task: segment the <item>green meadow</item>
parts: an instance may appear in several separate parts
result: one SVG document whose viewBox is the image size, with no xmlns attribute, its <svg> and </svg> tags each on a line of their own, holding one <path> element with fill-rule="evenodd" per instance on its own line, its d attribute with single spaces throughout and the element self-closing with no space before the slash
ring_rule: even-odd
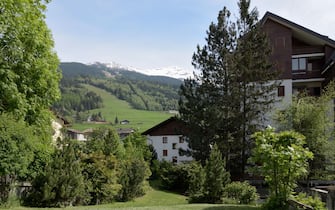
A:
<svg viewBox="0 0 335 210">
<path fill-rule="evenodd" d="M 61 208 L 38 208 L 16 207 L 11 207 L 10 210 L 41 210 L 45 209 L 52 210 L 106 210 L 114 209 L 121 210 L 261 210 L 260 206 L 246 205 L 237 205 L 215 204 L 188 204 L 187 197 L 182 195 L 156 189 L 150 187 L 147 192 L 145 196 L 138 198 L 133 201 L 125 202 L 117 202 L 109 204 L 98 205 L 92 206 L 81 206 Z"/>
<path fill-rule="evenodd" d="M 88 112 L 92 113 L 96 113 L 101 112 L 102 116 L 107 120 L 108 124 L 104 125 L 99 124 L 89 123 L 74 124 L 72 128 L 79 130 L 83 130 L 89 128 L 95 128 L 103 126 L 112 126 L 115 128 L 132 128 L 141 132 L 142 132 L 163 121 L 174 115 L 166 112 L 149 111 L 133 109 L 126 101 L 120 100 L 106 91 L 104 90 L 90 85 L 84 84 L 85 88 L 98 94 L 103 98 L 104 107 L 102 108 L 91 110 Z M 116 117 L 117 117 L 119 121 L 126 120 L 130 121 L 130 123 L 126 125 L 113 125 Z"/>
</svg>

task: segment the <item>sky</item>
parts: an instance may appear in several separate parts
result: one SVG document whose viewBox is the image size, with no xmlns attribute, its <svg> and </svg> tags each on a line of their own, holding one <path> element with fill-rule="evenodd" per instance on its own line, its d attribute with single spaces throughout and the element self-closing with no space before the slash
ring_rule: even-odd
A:
<svg viewBox="0 0 335 210">
<path fill-rule="evenodd" d="M 52 33 L 55 43 L 55 49 L 61 61 L 65 62 L 69 61 L 87 63 L 99 62 L 108 63 L 113 62 L 142 69 L 153 69 L 167 67 L 178 67 L 191 72 L 193 68 L 191 64 L 193 54 L 196 50 L 197 45 L 203 46 L 205 42 L 206 32 L 211 22 L 215 22 L 219 11 L 225 6 L 231 11 L 235 17 L 238 13 L 237 0 L 53 0 L 48 6 L 46 14 L 46 22 Z M 251 8 L 257 7 L 260 19 L 267 10 L 319 33 L 335 39 L 335 14 L 333 10 L 335 6 L 335 0 L 251 0 Z"/>
</svg>

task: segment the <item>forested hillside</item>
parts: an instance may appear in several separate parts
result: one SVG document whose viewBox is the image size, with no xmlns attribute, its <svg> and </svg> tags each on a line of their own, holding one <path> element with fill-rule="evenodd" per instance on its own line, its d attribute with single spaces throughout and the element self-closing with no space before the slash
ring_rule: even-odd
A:
<svg viewBox="0 0 335 210">
<path fill-rule="evenodd" d="M 62 99 L 56 103 L 55 103 L 53 107 L 55 111 L 65 116 L 75 116 L 79 119 L 87 117 L 82 115 L 84 112 L 91 109 L 101 108 L 103 103 L 103 98 L 88 90 L 83 87 L 83 84 L 88 84 L 105 90 L 115 96 L 119 99 L 127 101 L 134 109 L 154 111 L 159 111 L 178 110 L 178 91 L 179 87 L 182 83 L 182 81 L 177 79 L 161 76 L 150 76 L 135 72 L 117 68 L 110 68 L 103 64 L 98 63 L 90 65 L 86 65 L 81 63 L 61 63 L 60 68 L 63 74 L 63 78 L 61 84 Z"/>
</svg>

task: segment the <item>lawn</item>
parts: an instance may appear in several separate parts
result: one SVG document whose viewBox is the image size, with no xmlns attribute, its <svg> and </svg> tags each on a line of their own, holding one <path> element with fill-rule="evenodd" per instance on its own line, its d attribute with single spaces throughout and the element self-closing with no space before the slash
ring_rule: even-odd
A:
<svg viewBox="0 0 335 210">
<path fill-rule="evenodd" d="M 260 210 L 260 207 L 243 205 L 231 205 L 209 204 L 187 204 L 187 197 L 173 193 L 152 189 L 144 196 L 133 201 L 123 203 L 119 202 L 108 204 L 92 206 L 84 206 L 61 208 L 44 208 L 47 210 L 107 210 L 111 209 L 122 210 Z M 43 208 L 33 208 L 17 207 L 13 207 L 9 210 L 43 210 Z"/>
<path fill-rule="evenodd" d="M 119 121 L 127 120 L 131 122 L 127 125 L 118 125 L 114 127 L 119 128 L 132 128 L 137 130 L 141 132 L 146 130 L 159 123 L 167 119 L 173 115 L 166 112 L 148 111 L 140 110 L 133 109 L 126 101 L 120 100 L 106 91 L 95 87 L 90 85 L 84 84 L 85 88 L 98 94 L 103 98 L 104 107 L 103 108 L 91 110 L 90 113 L 96 113 L 101 112 L 102 116 L 108 121 L 110 127 L 110 123 L 114 123 L 116 115 Z M 74 129 L 83 130 L 87 128 L 92 128 L 101 127 L 101 125 L 94 124 L 88 123 L 83 123 L 81 124 L 74 124 L 73 127 Z"/>
<path fill-rule="evenodd" d="M 132 201 L 126 202 L 117 202 L 109 204 L 98 205 L 92 206 L 80 206 L 61 208 L 38 208 L 16 207 L 11 207 L 10 210 L 66 210 L 107 210 L 111 209 L 122 210 L 222 210 L 258 210 L 262 209 L 258 206 L 248 205 L 235 205 L 213 204 L 188 204 L 187 197 L 176 193 L 160 190 L 158 182 L 150 182 L 150 188 L 149 185 L 145 195 Z"/>
</svg>

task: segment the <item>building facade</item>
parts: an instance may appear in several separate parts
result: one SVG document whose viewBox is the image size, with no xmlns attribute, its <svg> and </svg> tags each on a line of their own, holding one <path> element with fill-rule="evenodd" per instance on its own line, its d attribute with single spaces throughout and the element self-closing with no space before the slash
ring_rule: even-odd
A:
<svg viewBox="0 0 335 210">
<path fill-rule="evenodd" d="M 172 117 L 168 119 L 157 125 L 142 133 L 142 135 L 146 135 L 148 144 L 152 145 L 156 151 L 158 160 L 161 161 L 163 160 L 175 163 L 187 162 L 192 160 L 192 157 L 184 155 L 180 155 L 179 150 L 188 150 L 188 144 L 186 140 L 185 134 L 187 131 L 183 123 L 175 117 Z"/>
<path fill-rule="evenodd" d="M 312 96 L 319 96 L 323 87 L 325 87 L 330 81 L 334 79 L 335 73 L 335 41 L 327 37 L 272 13 L 267 12 L 261 20 L 262 28 L 267 35 L 272 49 L 272 53 L 270 59 L 273 64 L 275 69 L 280 71 L 281 73 L 278 79 L 280 82 L 277 92 L 278 103 L 276 103 L 272 113 L 269 113 L 268 120 L 264 123 L 272 125 L 271 115 L 277 110 L 285 108 L 285 105 L 289 105 L 292 101 L 292 97 L 297 93 L 304 92 Z M 179 156 L 178 148 L 188 149 L 187 142 L 182 138 L 186 138 L 182 134 L 181 130 L 186 128 L 175 118 L 171 118 L 142 133 L 147 136 L 148 142 L 155 148 L 159 160 L 164 160 L 178 163 L 180 162 L 192 160 L 192 157 Z"/>
<path fill-rule="evenodd" d="M 281 80 L 281 86 L 278 87 L 278 96 L 284 104 L 289 104 L 292 100 L 293 95 L 303 91 L 312 96 L 319 96 L 323 87 L 327 85 L 334 77 L 335 45 L 335 41 L 323 35 L 317 33 L 302 26 L 285 19 L 272 13 L 267 12 L 262 19 L 262 26 L 268 37 L 272 48 L 272 55 L 270 59 L 275 66 L 281 73 L 279 80 Z"/>
</svg>

